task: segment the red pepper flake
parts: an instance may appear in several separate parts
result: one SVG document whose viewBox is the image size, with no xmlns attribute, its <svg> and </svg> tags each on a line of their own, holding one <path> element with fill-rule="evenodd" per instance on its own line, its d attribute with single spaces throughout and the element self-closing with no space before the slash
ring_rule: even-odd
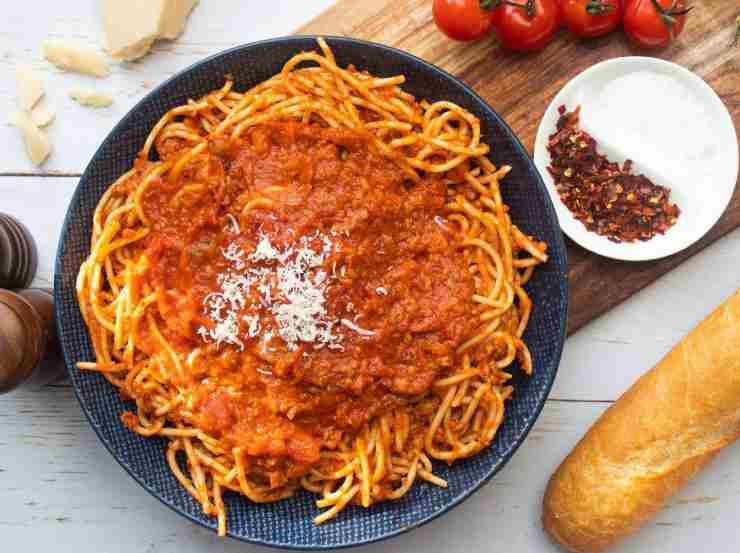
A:
<svg viewBox="0 0 740 553">
<path fill-rule="evenodd" d="M 580 106 L 572 112 L 567 112 L 564 105 L 559 110 L 560 117 L 557 123 L 557 130 L 549 137 L 548 148 L 552 161 L 548 168 L 561 199 L 579 221 L 590 231 L 605 236 L 610 240 L 617 243 L 649 240 L 658 234 L 663 234 L 675 224 L 681 212 L 677 206 L 669 202 L 671 189 L 653 184 L 646 176 L 631 174 L 632 160 L 626 160 L 622 167 L 597 152 L 597 142 L 579 127 Z"/>
</svg>

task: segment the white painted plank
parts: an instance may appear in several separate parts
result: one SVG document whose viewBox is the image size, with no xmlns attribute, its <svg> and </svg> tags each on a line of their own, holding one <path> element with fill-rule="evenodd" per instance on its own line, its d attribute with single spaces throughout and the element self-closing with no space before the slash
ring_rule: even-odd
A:
<svg viewBox="0 0 740 553">
<path fill-rule="evenodd" d="M 558 398 L 600 400 L 613 400 L 619 397 L 636 379 L 664 356 L 675 344 L 712 311 L 740 287 L 740 228 L 695 256 L 603 316 L 589 324 L 567 340 L 561 365 L 551 397 Z"/>
<path fill-rule="evenodd" d="M 38 253 L 38 265 L 37 274 L 31 286 L 42 287 L 53 287 L 53 269 L 59 235 L 68 205 L 77 183 L 78 178 L 60 177 L 0 177 L 0 211 L 14 216 L 24 224 L 34 238 Z"/>
<path fill-rule="evenodd" d="M 41 44 L 45 38 L 71 38 L 100 48 L 102 44 L 102 24 L 98 10 L 99 0 L 38 1 L 32 2 L 3 2 L 3 17 L 0 32 L 0 140 L 5 146 L 0 152 L 0 173 L 35 172 L 80 174 L 104 138 L 125 113 L 153 87 L 195 62 L 233 46 L 267 38 L 288 34 L 332 4 L 334 0 L 313 0 L 306 2 L 291 0 L 272 0 L 268 2 L 248 2 L 241 0 L 203 0 L 192 13 L 185 32 L 177 41 L 157 43 L 149 56 L 133 63 L 111 64 L 112 73 L 107 79 L 102 79 L 61 72 L 42 59 Z M 48 130 L 54 151 L 48 162 L 41 168 L 36 168 L 27 160 L 18 131 L 7 125 L 7 116 L 17 106 L 14 66 L 21 62 L 30 63 L 45 79 L 48 100 L 57 110 L 57 118 Z M 68 89 L 80 86 L 91 86 L 112 94 L 115 99 L 111 108 L 97 110 L 79 106 L 68 97 Z"/>
<path fill-rule="evenodd" d="M 232 552 L 262 549 L 219 538 L 179 517 L 147 494 L 115 463 L 88 426 L 69 388 L 46 388 L 40 392 L 22 392 L 0 398 L 0 505 L 3 544 L 23 544 L 27 551 L 44 551 L 53 546 L 56 553 L 92 551 L 123 552 L 193 553 L 212 550 Z M 384 544 L 359 549 L 360 553 L 423 551 L 431 553 L 474 551 L 557 552 L 539 526 L 541 498 L 548 476 L 607 404 L 591 403 L 549 402 L 530 437 L 501 473 L 469 501 L 430 525 Z M 729 553 L 740 511 L 740 473 L 734 469 L 740 461 L 740 448 L 730 448 L 636 537 L 618 549 L 619 553 L 634 553 L 650 551 Z"/>
</svg>

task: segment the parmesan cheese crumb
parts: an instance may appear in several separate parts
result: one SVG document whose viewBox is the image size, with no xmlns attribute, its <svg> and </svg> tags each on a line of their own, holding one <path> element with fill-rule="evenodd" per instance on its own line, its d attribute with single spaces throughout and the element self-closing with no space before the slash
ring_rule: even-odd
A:
<svg viewBox="0 0 740 553">
<path fill-rule="evenodd" d="M 265 261 L 278 260 L 280 256 L 278 251 L 273 247 L 269 239 L 265 234 L 261 234 L 259 241 L 254 252 L 249 256 L 249 260 L 254 262 Z"/>
<path fill-rule="evenodd" d="M 363 336 L 367 336 L 368 337 L 376 335 L 376 332 L 364 329 L 358 326 L 350 320 L 346 319 L 341 319 L 340 322 L 341 324 Z"/>
<path fill-rule="evenodd" d="M 96 108 L 102 108 L 110 106 L 113 102 L 113 98 L 108 95 L 96 91 L 92 89 L 80 88 L 77 88 L 70 90 L 69 94 L 71 98 L 81 105 Z"/>
<path fill-rule="evenodd" d="M 15 111 L 10 118 L 10 123 L 22 131 L 28 156 L 33 163 L 37 166 L 43 164 L 51 153 L 51 146 L 46 133 L 41 130 L 35 125 L 27 112 L 23 111 Z"/>
<path fill-rule="evenodd" d="M 16 69 L 16 74 L 18 89 L 18 94 L 21 106 L 24 110 L 31 111 L 44 94 L 43 86 L 41 81 L 29 65 L 19 65 Z"/>
<path fill-rule="evenodd" d="M 261 329 L 259 321 L 259 317 L 255 316 L 246 316 L 245 320 L 248 324 L 248 333 L 249 337 L 254 337 L 258 335 Z"/>
<path fill-rule="evenodd" d="M 54 121 L 55 117 L 55 113 L 52 109 L 47 106 L 41 105 L 37 105 L 31 112 L 31 118 L 34 123 L 37 127 L 45 127 L 49 125 Z"/>
<path fill-rule="evenodd" d="M 236 269 L 239 270 L 245 267 L 245 263 L 243 259 L 245 252 L 239 248 L 235 243 L 231 243 L 226 250 L 222 250 L 223 257 L 234 264 Z"/>
<path fill-rule="evenodd" d="M 109 73 L 108 65 L 102 55 L 94 49 L 80 45 L 68 40 L 47 40 L 42 43 L 43 55 L 48 61 L 61 69 L 74 72 L 100 77 L 106 77 Z"/>
<path fill-rule="evenodd" d="M 205 340 L 207 336 L 214 341 L 219 346 L 223 343 L 228 343 L 237 346 L 240 350 L 244 350 L 244 343 L 238 338 L 239 330 L 239 326 L 235 312 L 228 312 L 222 320 L 218 321 L 213 329 L 209 330 L 204 327 L 198 328 L 198 334 Z"/>
</svg>

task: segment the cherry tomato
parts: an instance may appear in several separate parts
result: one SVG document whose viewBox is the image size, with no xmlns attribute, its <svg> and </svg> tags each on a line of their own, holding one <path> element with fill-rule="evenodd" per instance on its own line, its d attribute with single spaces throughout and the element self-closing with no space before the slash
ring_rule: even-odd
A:
<svg viewBox="0 0 740 553">
<path fill-rule="evenodd" d="M 491 10 L 482 8 L 480 0 L 433 0 L 433 15 L 438 28 L 450 38 L 459 41 L 471 41 L 481 38 L 489 33 L 492 27 L 493 15 Z"/>
<path fill-rule="evenodd" d="M 621 0 L 561 0 L 561 6 L 564 23 L 568 30 L 580 37 L 590 38 L 604 35 L 612 31 L 620 24 L 622 17 L 622 11 Z"/>
<path fill-rule="evenodd" d="M 510 49 L 523 51 L 540 49 L 550 41 L 562 22 L 561 10 L 557 0 L 503 0 L 493 9 L 494 19 L 493 25 L 500 41 L 504 46 Z"/>
<path fill-rule="evenodd" d="M 660 48 L 665 47 L 682 32 L 685 24 L 686 15 L 692 8 L 686 6 L 684 0 L 629 0 L 624 8 L 623 25 L 626 33 L 639 45 L 646 48 Z"/>
</svg>

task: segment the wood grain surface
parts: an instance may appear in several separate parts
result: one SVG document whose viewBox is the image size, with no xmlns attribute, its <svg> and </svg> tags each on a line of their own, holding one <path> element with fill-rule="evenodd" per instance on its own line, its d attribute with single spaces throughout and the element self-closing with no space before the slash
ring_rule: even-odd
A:
<svg viewBox="0 0 740 553">
<path fill-rule="evenodd" d="M 582 41 L 563 30 L 543 52 L 524 54 L 505 51 L 493 37 L 469 45 L 449 40 L 436 29 L 431 11 L 432 0 L 342 0 L 298 30 L 299 34 L 343 35 L 375 41 L 408 51 L 448 71 L 476 90 L 504 118 L 531 153 L 540 119 L 555 94 L 572 78 L 585 69 L 601 61 L 628 55 L 653 55 L 685 66 L 706 80 L 720 96 L 731 113 L 736 129 L 740 128 L 740 47 L 731 48 L 736 11 L 727 0 L 704 0 L 693 12 L 682 35 L 670 48 L 656 53 L 647 53 L 635 48 L 620 31 L 596 40 Z M 659 261 L 634 263 L 611 260 L 592 254 L 568 240 L 570 293 L 569 334 L 574 332 L 588 322 L 629 297 L 736 227 L 740 226 L 740 187 L 737 187 L 730 205 L 721 220 L 702 240 L 683 252 Z"/>
</svg>

